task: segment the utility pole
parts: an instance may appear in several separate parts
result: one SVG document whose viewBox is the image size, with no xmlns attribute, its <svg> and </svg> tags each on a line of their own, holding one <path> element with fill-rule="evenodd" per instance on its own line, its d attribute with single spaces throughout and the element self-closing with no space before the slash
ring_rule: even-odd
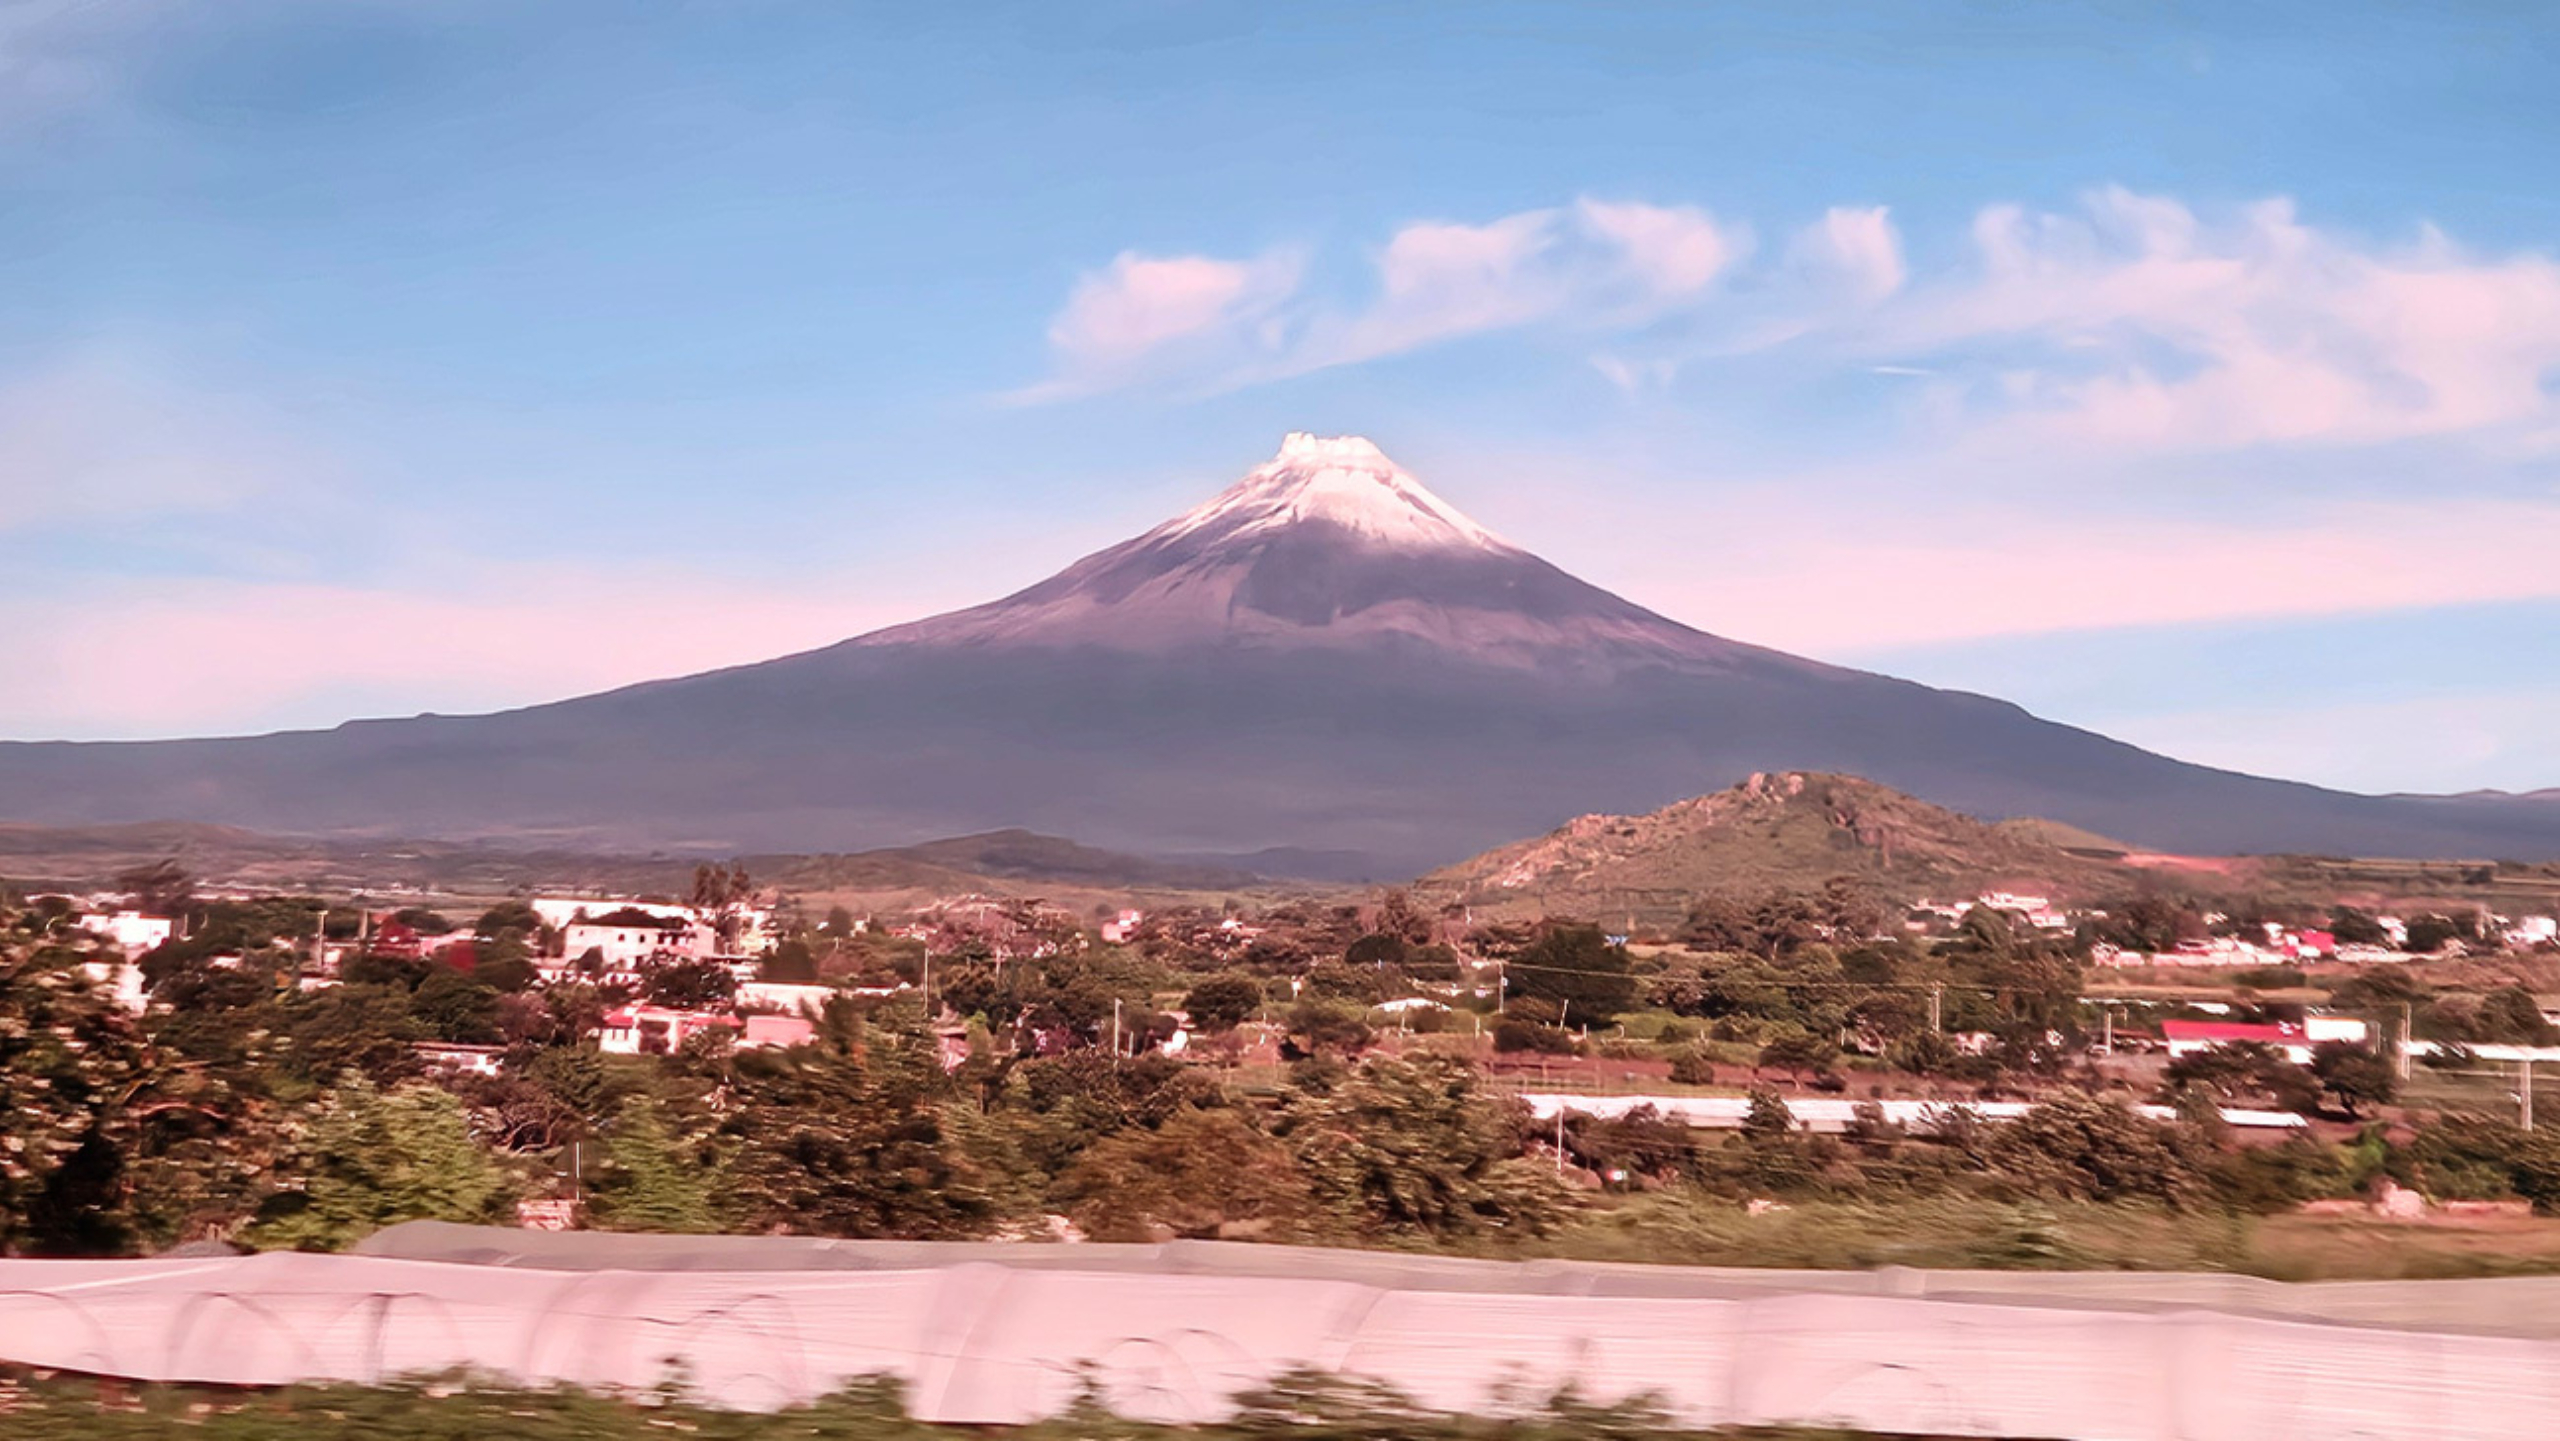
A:
<svg viewBox="0 0 2560 1441">
<path fill-rule="evenodd" d="M 1121 1052 L 1121 1023 L 1122 1001 L 1115 997 L 1113 1002 L 1112 1025 L 1112 1049 L 1115 1059 Z"/>
<path fill-rule="evenodd" d="M 1930 990 L 1930 1029 L 1934 1032 L 1943 1031 L 1942 1016 L 1942 1003 L 1943 983 L 1932 982 Z"/>
<path fill-rule="evenodd" d="M 2103 1053 L 2111 1057 L 2113 1056 L 2112 1030 L 2113 1006 L 2110 1002 L 2102 1010 L 2102 1026 L 2104 1038 L 2102 1044 Z"/>
<path fill-rule="evenodd" d="M 2520 1095 L 2521 1127 L 2529 1132 L 2534 1128 L 2534 1105 L 2531 1056 L 2520 1058 Z"/>
<path fill-rule="evenodd" d="M 1556 1108 L 1555 1162 L 1557 1175 L 1562 1176 L 1565 1164 L 1565 1109 L 1559 1097 Z"/>
<path fill-rule="evenodd" d="M 2411 1077 L 2411 1058 L 2413 1046 L 2413 1010 L 2411 1002 L 2403 1001 L 2402 1006 L 2403 1013 L 2397 1061 L 2399 1079 L 2406 1083 Z"/>
</svg>

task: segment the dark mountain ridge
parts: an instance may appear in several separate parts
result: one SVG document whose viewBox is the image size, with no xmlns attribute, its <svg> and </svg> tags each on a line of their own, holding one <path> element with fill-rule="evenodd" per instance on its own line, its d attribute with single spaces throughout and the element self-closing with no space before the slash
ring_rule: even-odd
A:
<svg viewBox="0 0 2560 1441">
<path fill-rule="evenodd" d="M 1574 578 L 1475 525 L 1363 441 L 1291 436 L 1279 456 L 1203 506 L 1006 599 L 794 656 L 493 715 L 352 722 L 332 730 L 209 741 L 0 744 L 0 817 L 51 822 L 193 819 L 304 833 L 425 835 L 618 849 L 827 852 L 1016 826 L 1143 854 L 1231 855 L 1284 847 L 1366 856 L 1378 875 L 1412 874 L 1589 811 L 1641 812 L 1775 770 L 1854 773 L 1980 817 L 2043 816 L 2158 850 L 2544 858 L 2560 854 L 2560 808 L 2493 800 L 2357 796 L 2185 764 L 1978 697 L 1810 661 L 1691 629 Z"/>
</svg>

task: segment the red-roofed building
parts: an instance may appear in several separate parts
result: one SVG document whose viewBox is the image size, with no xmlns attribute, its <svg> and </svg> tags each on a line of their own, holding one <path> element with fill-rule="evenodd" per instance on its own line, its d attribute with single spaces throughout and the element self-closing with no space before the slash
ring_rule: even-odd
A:
<svg viewBox="0 0 2560 1441">
<path fill-rule="evenodd" d="M 2293 1024 L 2266 1024 L 2208 1021 L 2167 1020 L 2161 1025 L 2171 1059 L 2231 1045 L 2257 1043 L 2279 1051 L 2295 1064 L 2307 1064 L 2311 1057 L 2313 1041 L 2304 1027 Z"/>
</svg>

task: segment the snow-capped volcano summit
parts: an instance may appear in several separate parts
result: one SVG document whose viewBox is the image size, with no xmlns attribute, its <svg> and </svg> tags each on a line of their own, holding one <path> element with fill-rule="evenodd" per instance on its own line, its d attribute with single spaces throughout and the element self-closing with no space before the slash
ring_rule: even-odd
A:
<svg viewBox="0 0 2560 1441">
<path fill-rule="evenodd" d="M 1632 649 L 1658 660 L 1668 653 L 1712 653 L 1727 645 L 1584 583 L 1496 536 L 1360 437 L 1321 437 L 1301 432 L 1286 436 L 1277 455 L 1207 501 L 1123 543 L 1085 558 L 1046 581 L 990 604 L 866 637 L 857 644 L 953 643 L 1095 647 L 1155 651 L 1211 645 L 1362 646 L 1418 641 L 1496 663 L 1578 666 Z"/>
<path fill-rule="evenodd" d="M 1212 500 L 1154 529 L 1146 538 L 1198 537 L 1231 540 L 1309 523 L 1337 526 L 1377 545 L 1400 550 L 1513 550 L 1507 544 L 1424 486 L 1367 439 L 1355 436 L 1323 437 L 1295 431 L 1286 436 L 1277 455 Z"/>
</svg>

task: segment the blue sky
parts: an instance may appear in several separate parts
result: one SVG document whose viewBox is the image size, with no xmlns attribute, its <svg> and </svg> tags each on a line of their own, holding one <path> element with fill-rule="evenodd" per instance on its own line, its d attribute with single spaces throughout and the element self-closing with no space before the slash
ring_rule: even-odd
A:
<svg viewBox="0 0 2560 1441">
<path fill-rule="evenodd" d="M 1591 579 L 1709 630 L 1973 690 L 2199 760 L 2376 790 L 2560 785 L 2560 186 L 2559 22 L 2545 6 L 1732 6 L 521 4 L 450 0 L 0 0 L 0 618 L 18 644 L 0 736 L 111 737 L 227 732 L 513 704 L 800 648 L 1009 590 L 1203 497 L 1297 429 L 1365 433 L 1481 520 Z"/>
</svg>

